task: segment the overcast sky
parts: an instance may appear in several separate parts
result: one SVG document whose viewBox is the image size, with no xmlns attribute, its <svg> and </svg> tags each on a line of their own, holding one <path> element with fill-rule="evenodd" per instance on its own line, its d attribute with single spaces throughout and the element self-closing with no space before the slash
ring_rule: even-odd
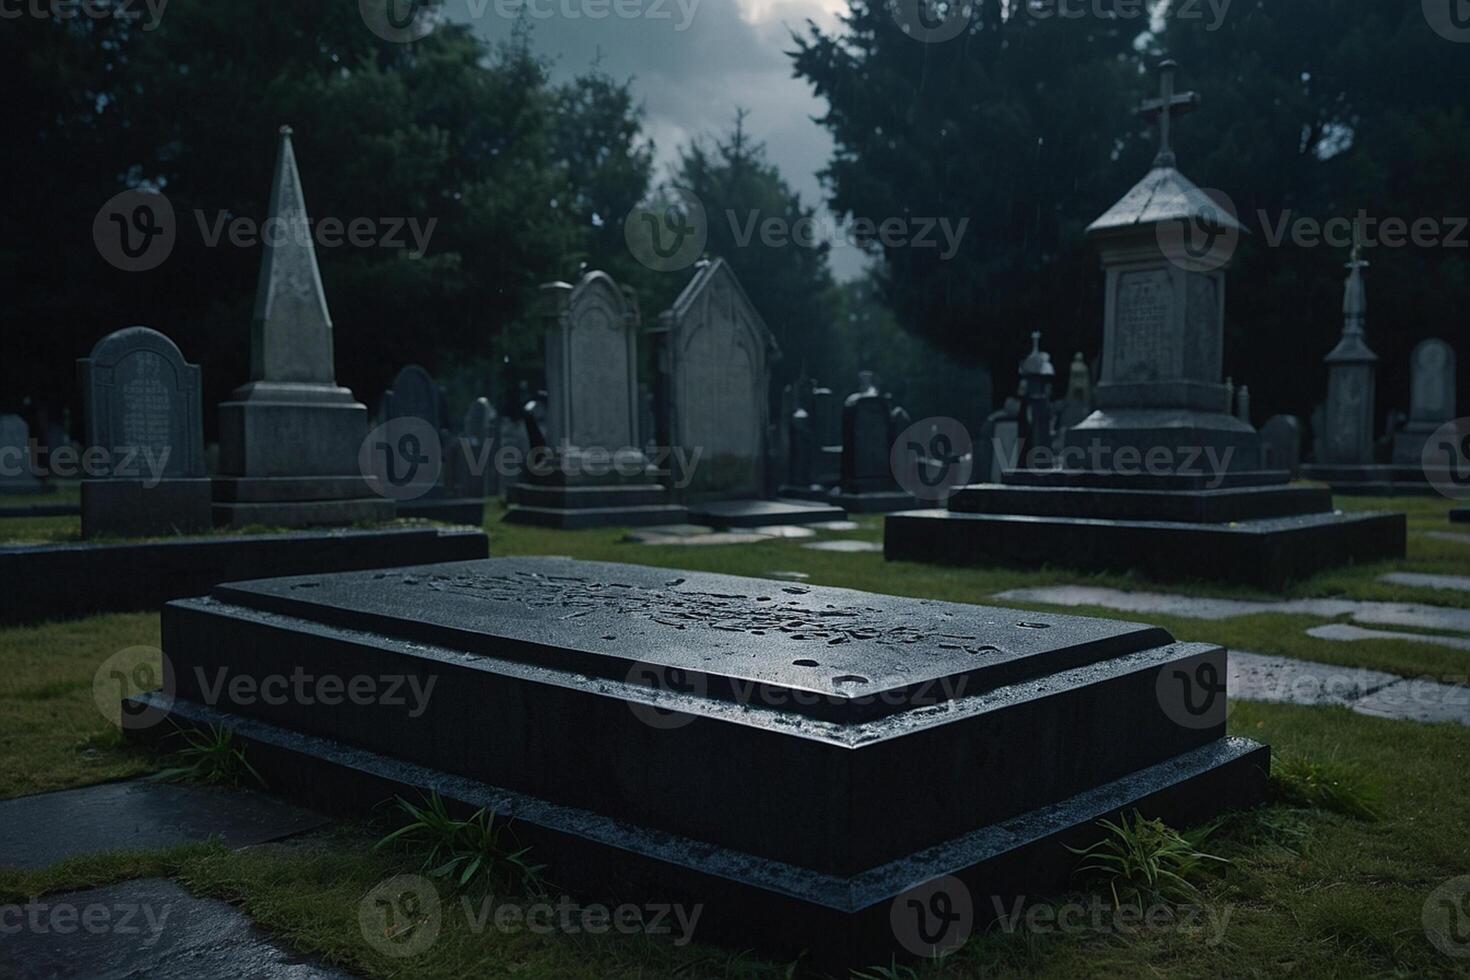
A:
<svg viewBox="0 0 1470 980">
<path fill-rule="evenodd" d="M 633 91 L 645 106 L 645 129 L 656 143 L 660 179 L 680 147 L 694 137 L 720 135 L 730 127 L 737 106 L 749 110 L 747 129 L 753 137 L 765 143 L 769 157 L 808 204 L 821 202 L 816 173 L 827 161 L 832 145 L 826 131 L 811 120 L 825 108 L 805 83 L 792 77 L 790 30 L 804 31 L 807 18 L 830 30 L 837 26 L 836 13 L 846 8 L 846 0 L 528 0 L 534 48 L 553 59 L 555 75 L 560 80 L 582 72 L 601 55 L 601 68 L 616 79 L 631 79 Z M 508 37 L 516 0 L 450 0 L 448 8 L 454 20 L 470 19 L 478 33 L 494 42 Z M 841 279 L 858 274 L 863 262 L 851 247 L 833 247 L 833 269 Z M 606 10 L 600 20 L 588 15 Z"/>
</svg>

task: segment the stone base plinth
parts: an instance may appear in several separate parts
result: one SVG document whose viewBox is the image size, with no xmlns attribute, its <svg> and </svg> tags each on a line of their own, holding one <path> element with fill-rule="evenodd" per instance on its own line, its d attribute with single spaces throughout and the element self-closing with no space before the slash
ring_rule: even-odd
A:
<svg viewBox="0 0 1470 980">
<path fill-rule="evenodd" d="M 211 480 L 206 477 L 161 479 L 157 482 L 122 478 L 82 480 L 80 491 L 80 510 L 82 537 L 146 537 L 207 531 L 212 527 Z"/>
<path fill-rule="evenodd" d="M 1401 514 L 1336 512 L 1326 488 L 1286 484 L 1284 471 L 1182 476 L 1021 470 L 1006 472 L 1003 484 L 981 484 L 963 488 L 950 499 L 948 510 L 935 509 L 890 515 L 885 522 L 885 556 L 889 559 L 969 565 L 999 563 L 1033 566 L 1052 564 L 1087 570 L 1136 571 L 1160 580 L 1203 579 L 1274 589 L 1337 565 L 1388 560 L 1405 556 L 1407 519 Z"/>
<path fill-rule="evenodd" d="M 219 474 L 228 477 L 289 477 L 336 476 L 360 472 L 359 453 L 368 432 L 367 407 L 355 401 L 349 389 L 314 385 L 269 385 L 259 383 L 235 391 L 236 399 L 219 405 Z"/>
<path fill-rule="evenodd" d="M 1429 480 L 1441 474 L 1426 471 L 1418 462 L 1410 465 L 1382 464 L 1357 465 L 1339 464 L 1309 464 L 1302 467 L 1301 476 L 1304 480 L 1326 484 L 1334 494 L 1346 496 L 1403 496 L 1431 495 L 1437 492 Z"/>
</svg>

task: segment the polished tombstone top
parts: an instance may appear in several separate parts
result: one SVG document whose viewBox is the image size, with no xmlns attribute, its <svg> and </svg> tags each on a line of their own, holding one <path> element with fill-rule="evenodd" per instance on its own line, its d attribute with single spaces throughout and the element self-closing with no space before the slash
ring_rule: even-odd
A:
<svg viewBox="0 0 1470 980">
<path fill-rule="evenodd" d="M 456 655 L 479 655 L 596 677 L 650 683 L 647 670 L 662 672 L 656 682 L 705 697 L 730 698 L 753 686 L 786 696 L 760 700 L 793 711 L 849 721 L 877 716 L 922 703 L 975 693 L 1173 643 L 1167 631 L 1138 624 L 892 596 L 753 578 L 549 557 L 522 557 L 278 578 L 219 585 L 212 592 L 215 602 L 440 648 Z M 800 692 L 820 696 L 803 705 Z"/>
</svg>

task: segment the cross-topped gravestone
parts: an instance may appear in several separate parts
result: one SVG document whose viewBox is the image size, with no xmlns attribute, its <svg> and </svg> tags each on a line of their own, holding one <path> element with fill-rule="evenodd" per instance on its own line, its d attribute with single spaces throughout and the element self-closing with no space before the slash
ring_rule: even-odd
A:
<svg viewBox="0 0 1470 980">
<path fill-rule="evenodd" d="M 1366 465 L 1372 463 L 1374 447 L 1374 406 L 1377 357 L 1365 342 L 1366 294 L 1361 271 L 1370 264 L 1361 258 L 1361 249 L 1355 244 L 1346 267 L 1349 273 L 1344 285 L 1343 328 L 1338 345 L 1323 359 L 1328 369 L 1328 392 L 1322 446 L 1326 457 L 1315 460 L 1320 464 Z"/>
<path fill-rule="evenodd" d="M 1174 60 L 1165 60 L 1159 64 L 1160 82 L 1160 97 L 1145 100 L 1138 109 L 1139 115 L 1158 124 L 1159 130 L 1160 148 L 1153 163 L 1153 167 L 1173 167 L 1176 161 L 1171 145 L 1171 125 L 1173 115 L 1185 115 L 1200 105 L 1200 94 L 1193 91 L 1175 94 L 1174 89 L 1174 76 L 1178 66 Z"/>
<path fill-rule="evenodd" d="M 1237 218 L 1176 169 L 1169 139 L 1169 119 L 1198 105 L 1197 94 L 1173 92 L 1174 62 L 1161 64 L 1160 98 L 1147 101 L 1140 110 L 1160 123 L 1160 150 L 1149 173 L 1086 231 L 1097 244 L 1107 278 L 1101 376 L 1094 398 L 1095 412 L 1068 431 L 1068 446 L 1101 448 L 1100 466 L 1112 469 L 1119 452 L 1168 451 L 1179 457 L 1190 449 L 1213 448 L 1230 469 L 1260 469 L 1262 451 L 1256 431 L 1233 415 L 1222 377 L 1225 275 L 1242 227 Z"/>
</svg>

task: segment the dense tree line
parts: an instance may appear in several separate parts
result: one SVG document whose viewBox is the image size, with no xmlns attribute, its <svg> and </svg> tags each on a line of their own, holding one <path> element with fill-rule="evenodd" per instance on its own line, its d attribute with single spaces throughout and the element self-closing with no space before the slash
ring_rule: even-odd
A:
<svg viewBox="0 0 1470 980">
<path fill-rule="evenodd" d="M 830 35 L 813 26 L 796 38 L 795 68 L 831 106 L 822 122 L 836 138 L 836 152 L 825 175 L 836 211 L 851 217 L 969 216 L 970 227 L 958 256 L 943 262 L 935 250 L 881 246 L 883 293 L 905 328 L 962 357 L 996 363 L 998 387 L 1006 384 L 1032 329 L 1045 330 L 1048 348 L 1065 359 L 1073 349 L 1096 355 L 1101 338 L 1101 278 L 1082 230 L 1146 172 L 1157 139 L 1133 113 L 1138 101 L 1157 92 L 1150 66 L 1166 54 L 1182 62 L 1182 86 L 1203 90 L 1203 108 L 1174 129 L 1181 169 L 1201 186 L 1227 192 L 1253 234 L 1240 247 L 1227 298 L 1227 371 L 1254 389 L 1258 408 L 1307 414 L 1326 390 L 1319 362 L 1340 330 L 1344 245 L 1304 247 L 1278 234 L 1303 217 L 1319 222 L 1365 213 L 1380 220 L 1435 218 L 1446 235 L 1466 213 L 1470 144 L 1462 95 L 1470 84 L 1470 48 L 1433 32 L 1420 5 L 1358 0 L 1244 0 L 1221 4 L 1048 0 L 920 0 L 928 18 L 916 21 L 913 2 L 854 0 L 842 30 Z M 1384 403 L 1406 405 L 1408 353 L 1426 335 L 1462 340 L 1470 301 L 1465 233 L 1454 243 L 1369 247 L 1370 340 L 1383 359 Z"/>
</svg>

